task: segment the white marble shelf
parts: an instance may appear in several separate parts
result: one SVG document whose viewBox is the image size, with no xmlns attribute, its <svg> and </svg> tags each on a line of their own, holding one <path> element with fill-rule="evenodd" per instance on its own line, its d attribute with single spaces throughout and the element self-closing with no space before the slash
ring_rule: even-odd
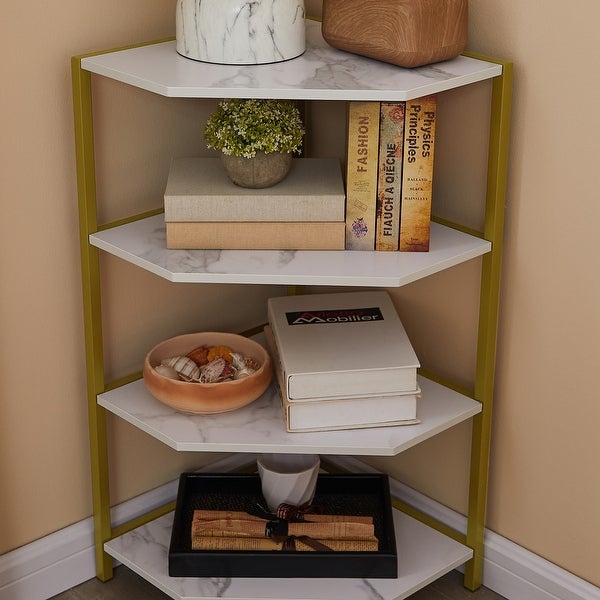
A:
<svg viewBox="0 0 600 600">
<path fill-rule="evenodd" d="M 286 453 L 311 453 L 345 455 L 393 456 L 481 412 L 480 403 L 420 376 L 422 396 L 418 401 L 418 417 L 422 423 L 406 426 L 301 433 L 285 431 L 279 397 L 273 385 L 258 399 L 249 405 L 235 411 L 212 415 L 191 415 L 178 412 L 157 401 L 147 390 L 142 379 L 98 396 L 98 404 L 177 451 L 245 453 L 275 452 Z"/>
<path fill-rule="evenodd" d="M 398 287 L 482 255 L 492 250 L 490 242 L 432 222 L 430 251 L 421 253 L 336 251 L 208 250 L 167 250 L 164 217 L 159 214 L 154 216 L 92 234 L 89 239 L 92 245 L 173 282 L 194 283 L 220 283 Z"/>
<path fill-rule="evenodd" d="M 173 512 L 104 544 L 106 552 L 174 599 L 179 600 L 207 599 L 290 600 L 398 600 L 406 598 L 428 584 L 472 558 L 472 550 L 398 511 L 393 510 L 398 558 L 398 579 L 244 578 L 173 578 L 168 575 L 168 550 L 172 525 Z"/>
<path fill-rule="evenodd" d="M 226 97 L 285 98 L 304 100 L 408 100 L 500 76 L 503 68 L 494 63 L 462 56 L 447 61 L 413 69 L 403 68 L 338 50 L 328 45 L 322 38 L 320 23 L 307 20 L 307 50 L 302 56 L 285 62 L 255 66 L 217 65 L 190 60 L 176 53 L 175 40 L 82 58 L 82 69 L 168 97 L 218 98 Z"/>
</svg>

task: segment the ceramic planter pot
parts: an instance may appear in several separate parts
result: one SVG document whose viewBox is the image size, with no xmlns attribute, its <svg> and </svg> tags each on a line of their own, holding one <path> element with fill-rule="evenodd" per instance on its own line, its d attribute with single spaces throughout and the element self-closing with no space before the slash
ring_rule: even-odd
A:
<svg viewBox="0 0 600 600">
<path fill-rule="evenodd" d="M 292 154 L 275 152 L 271 153 L 258 152 L 254 158 L 247 158 L 222 154 L 221 158 L 226 171 L 230 179 L 237 185 L 248 188 L 262 188 L 271 187 L 285 178 L 291 168 L 292 162 Z"/>
<path fill-rule="evenodd" d="M 178 0 L 176 10 L 176 47 L 179 54 L 191 59 L 213 63 L 247 65 L 279 62 L 297 57 L 305 51 L 305 23 L 304 0 Z"/>
</svg>

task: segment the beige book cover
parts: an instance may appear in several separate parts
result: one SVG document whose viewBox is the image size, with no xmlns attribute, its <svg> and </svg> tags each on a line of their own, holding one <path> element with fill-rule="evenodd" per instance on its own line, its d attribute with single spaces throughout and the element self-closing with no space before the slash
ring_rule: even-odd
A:
<svg viewBox="0 0 600 600">
<path fill-rule="evenodd" d="M 432 95 L 406 102 L 402 196 L 399 251 L 425 252 L 429 250 L 434 158 L 436 119 L 436 96 Z"/>
<path fill-rule="evenodd" d="M 345 207 L 345 194 L 340 161 L 336 158 L 294 158 L 289 174 L 281 182 L 268 188 L 254 189 L 237 186 L 229 179 L 219 158 L 184 157 L 174 159 L 171 164 L 164 196 L 165 222 L 201 221 L 344 221 Z"/>
<path fill-rule="evenodd" d="M 295 222 L 166 222 L 166 244 L 168 249 L 218 249 L 291 250 L 344 250 L 344 239 L 345 227 L 344 222 Z"/>
</svg>

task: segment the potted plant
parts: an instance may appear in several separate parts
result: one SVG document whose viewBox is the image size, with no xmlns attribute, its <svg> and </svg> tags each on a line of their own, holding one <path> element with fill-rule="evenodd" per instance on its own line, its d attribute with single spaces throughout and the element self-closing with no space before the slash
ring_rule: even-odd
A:
<svg viewBox="0 0 600 600">
<path fill-rule="evenodd" d="M 227 99 L 220 102 L 206 124 L 204 132 L 207 147 L 221 151 L 221 157 L 226 170 L 232 181 L 238 185 L 251 188 L 262 188 L 274 185 L 283 179 L 288 173 L 292 163 L 292 154 L 300 152 L 305 131 L 298 108 L 293 102 L 285 100 L 259 99 Z"/>
</svg>

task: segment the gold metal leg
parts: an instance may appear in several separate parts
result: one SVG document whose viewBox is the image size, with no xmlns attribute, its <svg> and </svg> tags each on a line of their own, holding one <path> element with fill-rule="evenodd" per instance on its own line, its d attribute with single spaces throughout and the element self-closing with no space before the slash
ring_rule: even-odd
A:
<svg viewBox="0 0 600 600">
<path fill-rule="evenodd" d="M 484 237 L 492 242 L 492 251 L 483 257 L 481 287 L 478 350 L 475 390 L 475 398 L 482 403 L 482 412 L 474 418 L 472 440 L 470 485 L 467 534 L 467 545 L 474 549 L 474 558 L 466 564 L 464 586 L 475 591 L 483 582 L 483 556 L 487 498 L 487 488 L 491 435 L 491 420 L 493 399 L 501 268 L 505 197 L 509 139 L 512 86 L 512 63 L 501 63 L 503 67 L 502 75 L 493 80 L 490 136 L 489 145 L 487 200 Z"/>
<path fill-rule="evenodd" d="M 81 68 L 81 59 L 75 56 L 72 60 L 72 79 L 76 150 L 80 230 L 80 238 L 85 340 L 87 375 L 88 414 L 90 439 L 94 528 L 97 576 L 102 580 L 111 579 L 113 570 L 112 558 L 104 552 L 103 545 L 111 536 L 105 410 L 97 405 L 96 396 L 104 390 L 104 373 L 101 316 L 99 262 L 98 251 L 89 244 L 88 235 L 97 230 L 97 221 L 91 83 L 91 74 Z"/>
</svg>

